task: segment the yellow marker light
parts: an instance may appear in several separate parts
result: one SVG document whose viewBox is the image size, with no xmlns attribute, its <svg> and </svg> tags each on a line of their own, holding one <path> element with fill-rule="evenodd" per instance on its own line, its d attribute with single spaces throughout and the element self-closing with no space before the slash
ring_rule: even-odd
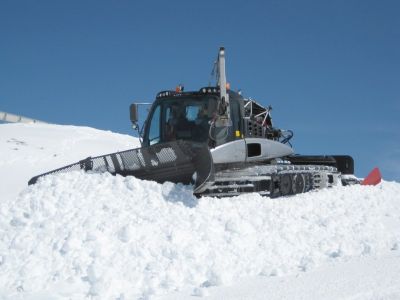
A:
<svg viewBox="0 0 400 300">
<path fill-rule="evenodd" d="M 236 130 L 235 133 L 236 138 L 237 137 L 241 137 L 241 134 L 239 130 Z"/>
</svg>

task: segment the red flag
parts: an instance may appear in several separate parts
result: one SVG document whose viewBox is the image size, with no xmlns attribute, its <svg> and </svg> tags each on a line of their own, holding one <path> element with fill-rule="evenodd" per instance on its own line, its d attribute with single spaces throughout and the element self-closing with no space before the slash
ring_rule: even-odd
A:
<svg viewBox="0 0 400 300">
<path fill-rule="evenodd" d="M 380 183 L 382 178 L 381 175 L 379 168 L 375 167 L 361 183 L 361 185 L 376 185 Z"/>
</svg>

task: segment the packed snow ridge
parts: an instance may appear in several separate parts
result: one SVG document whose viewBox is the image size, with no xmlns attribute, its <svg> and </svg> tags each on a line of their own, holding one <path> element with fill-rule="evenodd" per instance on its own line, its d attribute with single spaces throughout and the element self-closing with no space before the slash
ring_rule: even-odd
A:
<svg viewBox="0 0 400 300">
<path fill-rule="evenodd" d="M 378 257 L 397 250 L 400 245 L 400 183 L 385 182 L 373 187 L 358 186 L 340 187 L 288 197 L 271 199 L 252 194 L 220 199 L 207 197 L 198 199 L 192 195 L 192 187 L 168 183 L 160 184 L 131 177 L 113 176 L 109 174 L 87 174 L 80 171 L 44 177 L 34 186 L 21 186 L 15 197 L 10 191 L 0 206 L 0 284 L 4 299 L 14 299 L 19 295 L 32 295 L 43 292 L 60 297 L 79 299 L 87 297 L 102 299 L 142 299 L 189 289 L 192 295 L 203 296 L 210 287 L 231 285 L 241 278 L 258 276 L 265 277 L 290 275 L 309 271 L 325 264 L 333 264 L 364 256 Z M 30 160 L 38 159 L 36 152 L 45 151 L 34 145 L 33 130 L 28 126 L 7 125 L 8 137 L 0 141 L 8 155 L 14 151 L 14 165 L 19 163 L 20 156 L 7 141 L 18 140 L 32 151 Z M 62 130 L 48 125 L 36 125 L 39 135 Z M 85 138 L 104 138 L 104 132 L 94 131 Z M 58 154 L 69 163 L 69 148 Z M 118 136 L 121 148 L 125 147 L 126 137 Z M 43 140 L 42 148 L 47 149 L 53 142 Z M 91 129 L 81 129 L 80 139 Z M 56 139 L 67 140 L 61 134 Z M 33 139 L 25 142 L 24 135 Z M 79 142 L 73 142 L 74 147 L 79 147 Z"/>
</svg>

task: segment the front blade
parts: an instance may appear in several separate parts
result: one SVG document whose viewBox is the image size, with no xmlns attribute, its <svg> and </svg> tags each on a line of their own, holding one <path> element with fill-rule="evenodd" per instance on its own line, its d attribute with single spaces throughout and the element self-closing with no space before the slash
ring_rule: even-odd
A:
<svg viewBox="0 0 400 300">
<path fill-rule="evenodd" d="M 140 148 L 123 151 L 95 157 L 90 157 L 78 162 L 34 177 L 27 183 L 30 185 L 36 183 L 39 178 L 52 174 L 81 170 L 97 173 L 101 173 L 108 172 L 114 175 L 117 174 L 124 176 L 134 176 L 141 179 L 152 180 L 162 183 L 168 181 L 176 183 L 180 182 L 184 184 L 194 183 L 195 182 L 196 186 L 203 184 L 203 181 L 207 180 L 212 172 L 212 158 L 207 145 L 182 141 L 175 141 L 173 142 L 153 145 L 149 147 Z M 192 179 L 195 173 L 196 180 Z"/>
</svg>

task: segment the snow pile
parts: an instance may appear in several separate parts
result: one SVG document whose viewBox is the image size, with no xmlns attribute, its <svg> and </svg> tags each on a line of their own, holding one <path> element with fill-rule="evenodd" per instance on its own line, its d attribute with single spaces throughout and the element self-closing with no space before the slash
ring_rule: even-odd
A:
<svg viewBox="0 0 400 300">
<path fill-rule="evenodd" d="M 75 172 L 46 177 L 37 184 L 24 190 L 16 200 L 2 203 L 0 214 L 0 284 L 7 293 L 25 292 L 29 293 L 47 290 L 61 290 L 65 297 L 92 295 L 107 299 L 134 299 L 163 294 L 190 287 L 194 294 L 202 295 L 207 287 L 229 284 L 243 276 L 273 276 L 305 271 L 325 262 L 338 261 L 354 256 L 380 255 L 400 246 L 399 205 L 400 184 L 384 182 L 378 187 L 343 187 L 273 200 L 254 194 L 227 199 L 205 198 L 197 199 L 192 196 L 190 187 L 166 183 L 162 185 L 129 177 Z"/>
<path fill-rule="evenodd" d="M 296 297 L 302 293 L 304 299 L 310 298 L 304 291 L 317 290 L 314 298 L 334 299 L 344 296 L 375 298 L 400 295 L 399 271 L 400 257 L 400 184 L 385 182 L 375 187 L 342 187 L 272 200 L 255 194 L 225 199 L 193 197 L 190 187 L 168 183 L 162 184 L 106 174 L 68 173 L 45 177 L 33 186 L 27 187 L 27 182 L 32 176 L 79 160 L 83 158 L 137 147 L 139 142 L 132 137 L 88 128 L 68 126 L 12 124 L 0 126 L 0 299 L 81 299 L 85 298 L 106 299 L 144 299 L 159 295 L 175 298 L 183 292 L 183 297 L 209 295 L 215 299 L 226 298 L 264 299 L 266 294 L 276 299 Z M 369 272 L 364 284 L 360 284 L 360 273 Z M 379 275 L 373 275 L 375 270 L 389 270 Z M 275 286 L 279 286 L 279 294 L 273 291 Z M 330 281 L 330 288 L 326 289 L 326 280 Z M 326 271 L 326 263 L 333 268 Z"/>
</svg>

